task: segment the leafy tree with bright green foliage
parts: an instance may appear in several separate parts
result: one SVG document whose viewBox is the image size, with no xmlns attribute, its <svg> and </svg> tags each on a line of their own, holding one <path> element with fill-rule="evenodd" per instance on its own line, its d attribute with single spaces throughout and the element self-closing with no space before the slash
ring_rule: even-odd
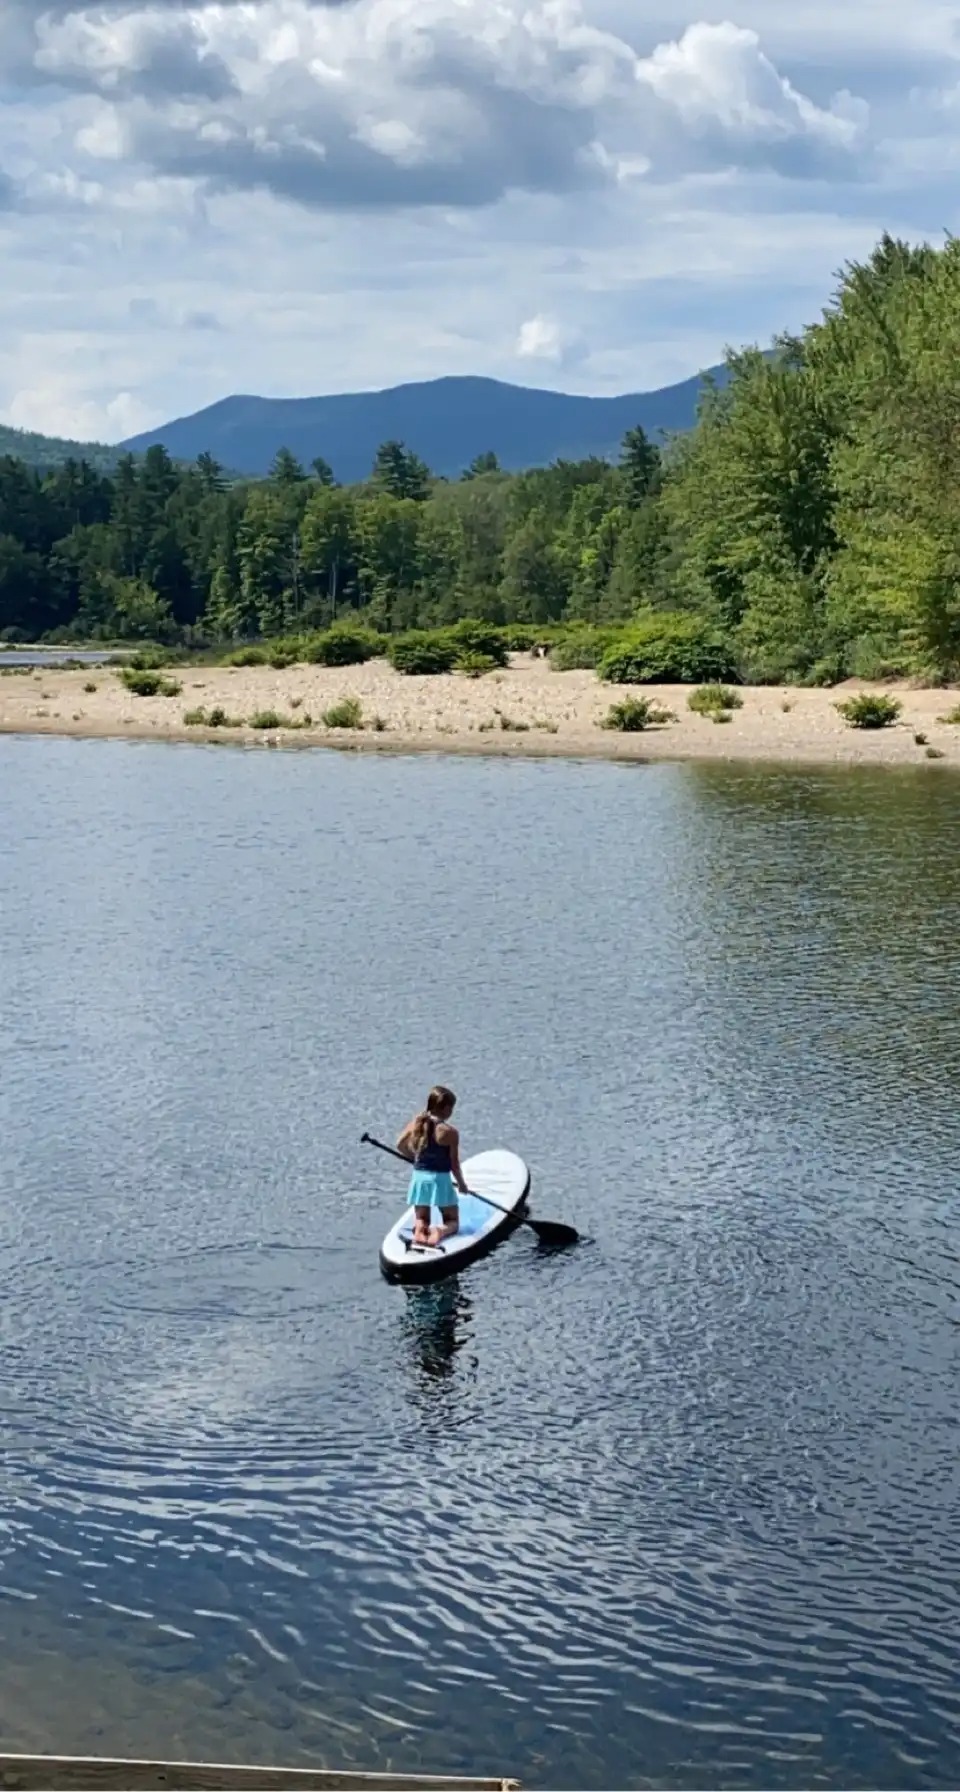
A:
<svg viewBox="0 0 960 1792">
<path fill-rule="evenodd" d="M 354 499 L 350 493 L 322 482 L 310 491 L 300 524 L 300 545 L 304 600 L 304 619 L 309 625 L 322 627 L 335 620 L 342 610 L 356 607 L 358 576 L 357 560 L 358 544 Z"/>
</svg>

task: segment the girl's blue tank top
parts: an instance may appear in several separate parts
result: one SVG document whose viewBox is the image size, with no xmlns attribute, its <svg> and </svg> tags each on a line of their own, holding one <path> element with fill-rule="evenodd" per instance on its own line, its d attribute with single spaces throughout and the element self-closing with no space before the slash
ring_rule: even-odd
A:
<svg viewBox="0 0 960 1792">
<path fill-rule="evenodd" d="M 436 1173 L 449 1173 L 451 1169 L 451 1156 L 449 1146 L 440 1144 L 435 1136 L 424 1146 L 415 1160 L 415 1168 Z"/>
</svg>

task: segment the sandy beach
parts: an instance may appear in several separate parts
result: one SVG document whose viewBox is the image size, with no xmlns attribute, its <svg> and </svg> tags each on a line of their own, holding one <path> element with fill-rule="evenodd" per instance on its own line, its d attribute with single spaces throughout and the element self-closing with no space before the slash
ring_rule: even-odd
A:
<svg viewBox="0 0 960 1792">
<path fill-rule="evenodd" d="M 138 697 L 125 688 L 113 669 L 6 671 L 0 678 L 0 732 L 153 739 L 215 740 L 257 747 L 327 746 L 353 750 L 422 751 L 531 756 L 598 757 L 621 760 L 749 760 L 782 762 L 960 767 L 960 728 L 939 719 L 957 706 L 957 692 L 899 687 L 894 693 L 904 706 L 897 725 L 876 731 L 853 730 L 838 714 L 834 705 L 862 685 L 825 690 L 762 687 L 741 689 L 742 705 L 723 726 L 688 711 L 689 687 L 659 687 L 643 692 L 673 714 L 664 725 L 627 735 L 600 726 L 612 703 L 632 693 L 602 685 L 590 671 L 556 673 L 545 662 L 519 657 L 506 669 L 473 681 L 461 675 L 403 678 L 382 661 L 340 669 L 299 666 L 279 672 L 269 668 L 173 667 L 168 674 L 183 685 L 177 696 Z M 347 697 L 361 704 L 364 727 L 345 730 L 324 726 L 323 713 Z M 189 725 L 184 716 L 199 709 L 223 709 L 236 728 Z M 260 730 L 249 726 L 251 716 L 273 710 L 293 726 Z"/>
</svg>

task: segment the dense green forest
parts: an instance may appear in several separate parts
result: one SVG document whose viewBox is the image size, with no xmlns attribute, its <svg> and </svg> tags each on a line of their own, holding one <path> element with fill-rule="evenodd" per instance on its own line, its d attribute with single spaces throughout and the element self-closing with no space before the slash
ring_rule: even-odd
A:
<svg viewBox="0 0 960 1792">
<path fill-rule="evenodd" d="M 281 450 L 267 481 L 232 483 L 209 455 L 178 468 L 161 447 L 121 461 L 112 474 L 75 460 L 43 473 L 10 456 L 0 461 L 0 635 L 225 643 L 304 632 L 357 613 L 378 632 L 447 625 L 468 616 L 498 623 L 621 623 L 655 612 L 685 613 L 713 631 L 744 680 L 822 682 L 902 673 L 942 680 L 955 675 L 960 654 L 960 360 L 960 243 L 918 248 L 885 237 L 867 263 L 848 267 L 824 316 L 800 337 L 779 339 L 773 357 L 752 349 L 729 356 L 730 384 L 707 391 L 695 429 L 659 451 L 638 428 L 626 436 L 618 465 L 587 459 L 508 476 L 484 455 L 456 481 L 438 480 L 402 443 L 384 443 L 365 484 L 340 488 L 323 460 L 306 469 Z"/>
</svg>

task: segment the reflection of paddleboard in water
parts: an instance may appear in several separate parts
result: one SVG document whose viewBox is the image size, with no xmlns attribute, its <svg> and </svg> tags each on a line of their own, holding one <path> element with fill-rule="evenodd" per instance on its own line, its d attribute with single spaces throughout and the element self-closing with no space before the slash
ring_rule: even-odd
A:
<svg viewBox="0 0 960 1792">
<path fill-rule="evenodd" d="M 380 1253 L 380 1268 L 388 1280 L 412 1283 L 432 1281 L 455 1272 L 479 1257 L 515 1228 L 524 1211 L 530 1184 L 528 1166 L 515 1154 L 505 1150 L 492 1150 L 467 1159 L 462 1166 L 464 1178 L 470 1188 L 490 1197 L 504 1213 L 469 1194 L 458 1198 L 459 1231 L 436 1247 L 413 1245 L 414 1211 L 409 1206 L 384 1238 Z"/>
</svg>

